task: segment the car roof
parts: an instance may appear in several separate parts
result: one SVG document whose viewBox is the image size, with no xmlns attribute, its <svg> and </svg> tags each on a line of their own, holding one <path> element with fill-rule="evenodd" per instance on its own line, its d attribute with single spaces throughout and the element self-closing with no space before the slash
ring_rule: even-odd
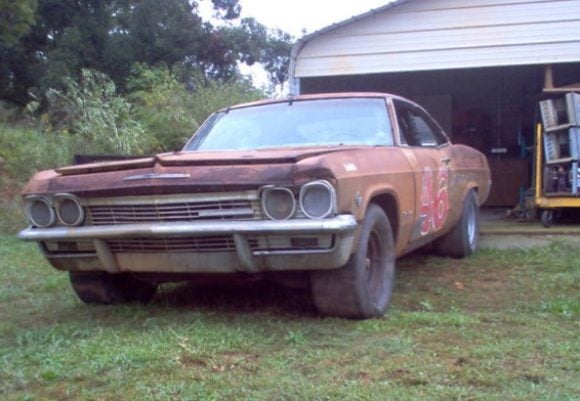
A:
<svg viewBox="0 0 580 401">
<path fill-rule="evenodd" d="M 387 98 L 394 97 L 398 98 L 400 97 L 388 93 L 372 92 L 340 92 L 338 93 L 328 93 L 312 94 L 293 96 L 289 96 L 281 98 L 266 99 L 257 101 L 239 104 L 224 108 L 218 111 L 220 112 L 229 110 L 270 104 L 283 103 L 294 101 L 310 100 L 329 99 L 367 98 Z"/>
</svg>

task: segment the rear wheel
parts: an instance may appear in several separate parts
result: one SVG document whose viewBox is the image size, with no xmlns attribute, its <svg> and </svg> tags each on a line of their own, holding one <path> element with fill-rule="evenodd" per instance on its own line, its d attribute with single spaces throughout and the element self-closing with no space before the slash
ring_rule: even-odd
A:
<svg viewBox="0 0 580 401">
<path fill-rule="evenodd" d="M 359 243 L 359 247 L 344 267 L 335 270 L 315 271 L 311 273 L 311 289 L 315 305 L 321 314 L 326 315 L 361 319 L 382 316 L 387 310 L 390 300 L 395 278 L 395 262 L 394 241 L 391 225 L 384 211 L 376 205 L 371 204 L 368 209 L 363 221 Z"/>
<path fill-rule="evenodd" d="M 549 227 L 554 223 L 554 214 L 553 210 L 552 210 L 547 209 L 542 211 L 540 219 L 544 227 L 548 228 Z"/>
<path fill-rule="evenodd" d="M 478 204 L 477 195 L 474 190 L 470 190 L 467 194 L 464 200 L 461 218 L 455 227 L 448 233 L 443 236 L 435 242 L 435 246 L 438 253 L 442 255 L 458 258 L 463 258 L 469 256 L 477 249 L 479 241 L 480 212 Z"/>
<path fill-rule="evenodd" d="M 148 303 L 152 298 L 156 290 L 156 284 L 146 281 L 140 280 L 131 275 L 126 273 L 116 274 L 112 274 L 104 272 L 82 272 L 70 271 L 70 279 L 73 289 L 77 295 L 84 303 L 93 304 Z"/>
</svg>

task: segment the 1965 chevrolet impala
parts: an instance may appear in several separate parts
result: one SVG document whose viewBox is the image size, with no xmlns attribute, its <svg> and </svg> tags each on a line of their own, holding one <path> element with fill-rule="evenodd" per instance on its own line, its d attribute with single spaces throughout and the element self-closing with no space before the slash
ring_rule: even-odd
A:
<svg viewBox="0 0 580 401">
<path fill-rule="evenodd" d="M 151 300 L 158 282 L 195 279 L 208 275 L 241 274 L 259 276 L 304 277 L 310 286 L 315 305 L 322 314 L 358 318 L 381 316 L 388 307 L 394 282 L 396 258 L 433 241 L 436 252 L 453 257 L 465 257 L 475 251 L 478 242 L 479 208 L 490 192 L 490 174 L 485 156 L 463 145 L 452 145 L 438 124 L 420 106 L 397 96 L 374 93 L 339 94 L 302 96 L 233 106 L 211 115 L 181 151 L 141 159 L 70 166 L 37 173 L 24 189 L 24 204 L 31 226 L 18 234 L 21 239 L 37 241 L 50 263 L 57 269 L 68 271 L 74 291 L 85 303 L 114 303 Z"/>
</svg>

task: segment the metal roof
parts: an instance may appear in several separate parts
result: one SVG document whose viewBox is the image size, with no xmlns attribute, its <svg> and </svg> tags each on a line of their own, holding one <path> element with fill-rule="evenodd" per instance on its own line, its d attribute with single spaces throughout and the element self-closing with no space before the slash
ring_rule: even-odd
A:
<svg viewBox="0 0 580 401">
<path fill-rule="evenodd" d="M 318 37 L 354 22 L 384 11 L 405 3 L 412 1 L 413 0 L 392 0 L 383 6 L 376 8 L 342 21 L 330 25 L 305 36 L 299 39 L 294 46 L 291 52 L 291 57 L 289 67 L 289 74 L 292 79 L 294 76 L 296 65 L 296 60 L 299 53 L 305 45 L 307 43 L 313 39 Z"/>
<path fill-rule="evenodd" d="M 448 0 L 426 1 L 397 0 L 389 2 L 383 6 L 326 27 L 300 39 L 293 48 L 289 68 L 291 92 L 296 93 L 298 78 L 307 78 L 354 75 L 379 74 L 397 72 L 442 70 L 523 65 L 543 65 L 580 62 L 580 0 Z"/>
</svg>

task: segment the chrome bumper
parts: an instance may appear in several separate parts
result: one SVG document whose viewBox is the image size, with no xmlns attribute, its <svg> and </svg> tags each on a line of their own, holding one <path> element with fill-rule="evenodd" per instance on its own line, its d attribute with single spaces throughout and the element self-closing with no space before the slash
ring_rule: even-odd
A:
<svg viewBox="0 0 580 401">
<path fill-rule="evenodd" d="M 356 219 L 351 215 L 340 215 L 333 218 L 321 220 L 244 221 L 153 223 L 98 226 L 66 227 L 55 227 L 43 229 L 29 228 L 22 230 L 18 235 L 19 239 L 38 242 L 51 241 L 63 241 L 92 240 L 95 249 L 94 253 L 46 255 L 54 267 L 65 270 L 104 270 L 112 273 L 126 271 L 212 273 L 273 271 L 327 269 L 337 268 L 345 264 L 351 254 L 357 225 Z M 136 237 L 154 238 L 193 237 L 213 236 L 214 235 L 232 235 L 235 245 L 235 253 L 204 254 L 193 252 L 186 252 L 179 254 L 168 252 L 133 254 L 113 254 L 106 240 Z M 323 250 L 309 249 L 252 251 L 246 237 L 257 234 L 262 235 L 281 235 L 289 237 L 304 235 L 335 235 L 335 240 L 332 248 Z"/>
</svg>

